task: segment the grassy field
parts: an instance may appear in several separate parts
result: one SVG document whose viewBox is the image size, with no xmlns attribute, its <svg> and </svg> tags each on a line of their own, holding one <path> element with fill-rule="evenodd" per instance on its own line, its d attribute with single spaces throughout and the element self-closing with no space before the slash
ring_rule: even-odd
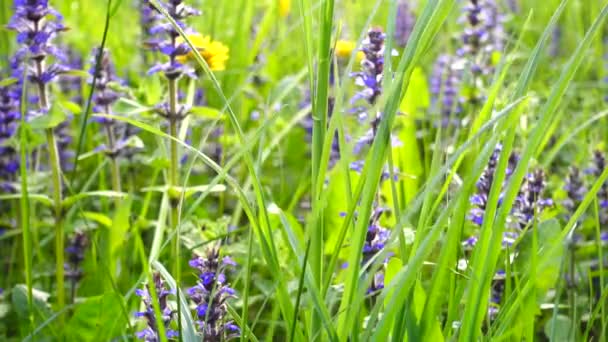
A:
<svg viewBox="0 0 608 342">
<path fill-rule="evenodd" d="M 0 316 L 0 341 L 606 341 L 608 336 L 608 0 L 255 0 L 7 0 L 0 2 Z"/>
</svg>

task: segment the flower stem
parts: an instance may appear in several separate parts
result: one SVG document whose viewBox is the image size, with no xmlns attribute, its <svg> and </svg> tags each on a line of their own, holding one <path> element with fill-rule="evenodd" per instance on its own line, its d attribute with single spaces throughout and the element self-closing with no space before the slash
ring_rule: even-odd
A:
<svg viewBox="0 0 608 342">
<path fill-rule="evenodd" d="M 55 223 L 55 242 L 56 264 L 56 276 L 57 298 L 58 311 L 61 311 L 65 305 L 64 282 L 64 240 L 63 221 L 62 198 L 61 165 L 60 166 L 59 155 L 54 134 L 52 128 L 47 128 L 46 132 L 49 155 L 50 167 L 52 174 L 53 196 Z"/>
<path fill-rule="evenodd" d="M 173 252 L 175 262 L 174 266 L 176 285 L 178 325 L 178 330 L 181 336 L 182 329 L 181 316 L 181 303 L 179 290 L 181 281 L 180 246 L 179 221 L 179 201 L 181 196 L 181 192 L 176 191 L 176 187 L 179 186 L 179 178 L 178 171 L 179 161 L 177 141 L 170 139 L 170 159 L 169 182 L 169 198 L 171 211 L 170 220 L 171 227 L 175 232 L 175 242 Z M 169 79 L 169 112 L 170 136 L 176 138 L 178 137 L 177 130 L 178 120 L 178 98 L 177 79 Z"/>
<path fill-rule="evenodd" d="M 52 180 L 55 226 L 56 281 L 57 299 L 57 311 L 61 312 L 65 306 L 64 269 L 64 241 L 63 218 L 63 210 L 61 168 L 59 154 L 53 128 L 46 128 L 46 135 L 48 148 L 50 168 L 52 173 Z M 45 83 L 40 81 L 36 83 L 38 91 L 40 113 L 45 114 L 49 108 L 48 96 Z M 35 59 L 35 71 L 39 78 L 44 72 L 44 59 Z M 63 326 L 64 320 L 64 316 L 60 314 L 59 319 L 60 326 Z"/>
<path fill-rule="evenodd" d="M 115 153 L 115 139 L 114 132 L 110 124 L 106 124 L 105 127 L 107 138 L 108 144 L 108 148 L 112 154 L 110 157 L 111 168 L 112 186 L 113 191 L 117 192 L 121 192 L 120 166 L 119 164 L 118 157 Z M 117 197 L 115 199 L 115 207 L 117 209 L 121 198 Z M 106 113 L 110 113 L 107 109 Z"/>
</svg>

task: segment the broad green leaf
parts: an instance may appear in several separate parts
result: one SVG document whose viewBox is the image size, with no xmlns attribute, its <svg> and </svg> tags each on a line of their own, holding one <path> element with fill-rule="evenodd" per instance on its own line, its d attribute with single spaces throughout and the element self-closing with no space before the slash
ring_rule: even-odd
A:
<svg viewBox="0 0 608 342">
<path fill-rule="evenodd" d="M 100 296 L 90 297 L 81 302 L 77 303 L 73 316 L 68 323 L 66 328 L 67 338 L 70 341 L 108 341 L 113 340 L 120 336 L 127 323 L 125 317 L 121 313 L 121 307 L 120 303 L 123 299 L 115 293 L 110 292 Z"/>
</svg>

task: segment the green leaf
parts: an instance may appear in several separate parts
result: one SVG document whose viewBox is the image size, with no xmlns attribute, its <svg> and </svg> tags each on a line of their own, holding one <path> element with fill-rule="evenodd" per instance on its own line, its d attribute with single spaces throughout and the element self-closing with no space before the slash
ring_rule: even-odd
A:
<svg viewBox="0 0 608 342">
<path fill-rule="evenodd" d="M 112 225 L 112 219 L 106 215 L 105 215 L 101 213 L 94 212 L 90 212 L 86 211 L 88 212 L 83 212 L 83 217 L 87 219 L 98 223 L 102 225 L 107 228 L 111 227 Z"/>
<path fill-rule="evenodd" d="M 127 323 L 124 315 L 119 314 L 121 311 L 120 301 L 123 299 L 118 295 L 110 292 L 100 296 L 90 297 L 84 301 L 76 305 L 76 309 L 65 330 L 67 334 L 67 340 L 72 341 L 109 341 L 119 336 Z"/>
<path fill-rule="evenodd" d="M 91 197 L 114 198 L 121 198 L 127 196 L 127 194 L 122 192 L 110 191 L 91 191 L 89 192 L 85 192 L 76 194 L 72 196 L 66 197 L 63 202 L 64 207 L 68 208 L 75 204 L 78 201 Z"/>
<path fill-rule="evenodd" d="M 572 320 L 568 317 L 563 315 L 556 315 L 555 317 L 547 321 L 544 327 L 544 332 L 546 337 L 553 341 L 574 341 L 574 333 L 572 330 L 573 324 Z"/>
<path fill-rule="evenodd" d="M 8 78 L 2 79 L 0 82 L 0 87 L 6 87 L 17 83 L 18 81 L 18 79 L 16 78 L 10 77 Z"/>
<path fill-rule="evenodd" d="M 28 194 L 28 197 L 30 200 L 37 201 L 41 203 L 46 206 L 51 207 L 53 206 L 53 202 L 51 198 L 49 196 L 41 194 Z M 10 194 L 0 195 L 0 200 L 14 200 L 19 199 L 23 196 L 19 193 L 15 194 Z"/>
<path fill-rule="evenodd" d="M 67 117 L 66 113 L 55 105 L 53 105 L 47 114 L 44 114 L 36 117 L 28 123 L 34 129 L 46 129 L 53 128 L 65 121 Z"/>
<path fill-rule="evenodd" d="M 399 110 L 406 115 L 418 118 L 425 113 L 425 109 L 429 108 L 430 102 L 430 95 L 427 81 L 423 69 L 420 67 L 416 67 L 413 71 L 407 84 L 407 89 L 399 107 Z"/>
<path fill-rule="evenodd" d="M 112 226 L 109 231 L 110 242 L 109 243 L 109 269 L 113 278 L 116 266 L 120 259 L 119 252 L 126 240 L 125 236 L 129 230 L 130 226 L 131 205 L 132 201 L 130 197 L 120 203 L 112 222 Z"/>
<path fill-rule="evenodd" d="M 554 288 L 560 273 L 560 267 L 564 254 L 564 249 L 555 249 L 551 252 L 551 246 L 561 243 L 561 228 L 559 223 L 555 218 L 547 221 L 540 223 L 537 229 L 538 234 L 537 239 L 538 246 L 536 251 L 532 251 L 533 241 L 533 231 L 529 230 L 522 239 L 519 245 L 519 252 L 515 264 L 516 269 L 527 274 L 531 274 L 530 269 L 530 261 L 533 258 L 532 253 L 537 252 L 536 258 L 545 258 L 552 261 L 543 267 L 536 270 L 535 278 L 537 293 L 537 300 L 538 304 L 542 303 L 547 292 L 550 288 Z"/>
<path fill-rule="evenodd" d="M 211 120 L 221 118 L 223 115 L 223 113 L 215 108 L 209 107 L 194 107 L 190 109 L 190 113 L 200 118 L 207 119 Z"/>
<path fill-rule="evenodd" d="M 196 193 L 215 192 L 223 192 L 227 189 L 224 185 L 218 184 L 213 186 L 205 185 L 186 187 L 164 185 L 144 188 L 140 191 L 145 192 L 154 192 L 169 193 L 171 198 L 178 198 L 183 192 L 186 199 L 188 198 Z"/>
<path fill-rule="evenodd" d="M 48 302 L 50 294 L 36 289 L 32 289 L 32 303 L 33 313 L 30 313 L 28 307 L 28 290 L 25 284 L 17 284 L 12 291 L 12 303 L 13 309 L 17 314 L 24 326 L 28 325 L 29 321 L 29 316 L 32 315 L 34 319 L 34 324 L 39 325 L 48 320 L 52 315 L 52 311 Z M 53 325 L 50 325 L 44 330 L 52 329 Z M 50 334 L 50 330 L 46 332 Z"/>
<path fill-rule="evenodd" d="M 60 101 L 60 106 L 62 107 L 73 114 L 78 115 L 82 113 L 83 112 L 82 107 L 78 104 L 74 102 L 67 100 L 62 100 L 64 101 Z"/>
</svg>

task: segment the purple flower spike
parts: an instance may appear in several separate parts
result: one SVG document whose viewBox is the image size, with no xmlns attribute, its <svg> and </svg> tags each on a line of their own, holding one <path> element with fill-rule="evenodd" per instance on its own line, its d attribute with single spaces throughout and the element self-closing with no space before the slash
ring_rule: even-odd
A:
<svg viewBox="0 0 608 342">
<path fill-rule="evenodd" d="M 155 273 L 153 276 L 155 291 L 157 296 L 161 317 L 157 317 L 155 313 L 150 292 L 150 284 L 147 284 L 145 288 L 136 290 L 136 295 L 140 296 L 145 307 L 145 311 L 134 313 L 137 318 L 145 318 L 148 326 L 143 330 L 136 333 L 136 337 L 147 342 L 156 342 L 160 341 L 159 329 L 158 325 L 160 321 L 165 329 L 165 335 L 169 341 L 176 341 L 179 336 L 175 330 L 171 329 L 171 324 L 176 315 L 176 311 L 171 308 L 168 303 L 168 296 L 172 293 L 167 289 L 165 281 L 161 278 L 160 273 Z"/>
<path fill-rule="evenodd" d="M 57 34 L 68 29 L 63 24 L 61 15 L 49 5 L 48 1 L 36 0 L 29 1 L 15 1 L 13 7 L 14 13 L 6 27 L 17 32 L 17 42 L 20 46 L 11 63 L 14 77 L 21 78 L 25 69 L 29 81 L 40 86 L 45 86 L 69 68 L 61 64 L 66 60 L 66 56 L 54 43 Z M 59 63 L 48 63 L 47 58 L 52 55 Z"/>
<path fill-rule="evenodd" d="M 416 19 L 408 2 L 408 1 L 403 0 L 398 3 L 397 8 L 396 20 L 395 25 L 395 42 L 397 46 L 401 47 L 405 46 L 413 29 Z"/>
<path fill-rule="evenodd" d="M 237 264 L 229 257 L 220 258 L 218 247 L 209 250 L 205 257 L 194 255 L 188 264 L 198 272 L 200 281 L 193 287 L 188 290 L 187 294 L 196 306 L 196 321 L 200 332 L 204 341 L 222 341 L 235 337 L 239 335 L 239 330 L 235 323 L 227 317 L 226 301 L 231 298 L 235 298 L 235 291 L 228 286 L 224 272 L 226 267 L 232 267 Z"/>
<path fill-rule="evenodd" d="M 18 87 L 14 85 L 0 87 L 0 193 L 7 192 L 15 192 L 13 184 L 16 181 L 17 173 L 19 169 L 19 158 L 15 148 L 9 145 L 9 142 L 15 134 L 18 122 L 20 119 L 20 102 L 19 100 L 20 96 Z M 3 206 L 0 204 L 0 212 Z"/>
</svg>

